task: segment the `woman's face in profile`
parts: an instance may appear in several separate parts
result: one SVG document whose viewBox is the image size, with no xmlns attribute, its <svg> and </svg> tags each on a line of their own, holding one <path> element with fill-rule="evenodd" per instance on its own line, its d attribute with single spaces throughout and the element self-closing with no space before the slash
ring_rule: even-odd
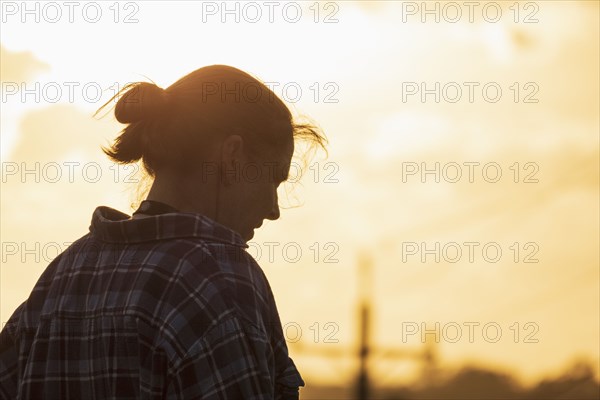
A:
<svg viewBox="0 0 600 400">
<path fill-rule="evenodd" d="M 240 164 L 240 178 L 234 184 L 230 193 L 231 205 L 230 226 L 239 233 L 247 241 L 253 237 L 255 229 L 259 228 L 265 219 L 275 220 L 279 218 L 280 214 L 278 203 L 277 188 L 288 178 L 293 150 L 293 144 L 275 158 L 262 161 L 246 161 Z"/>
</svg>

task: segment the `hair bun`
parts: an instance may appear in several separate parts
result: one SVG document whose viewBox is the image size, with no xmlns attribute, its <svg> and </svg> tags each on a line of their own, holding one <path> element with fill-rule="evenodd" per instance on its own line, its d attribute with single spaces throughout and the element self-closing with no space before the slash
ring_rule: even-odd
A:
<svg viewBox="0 0 600 400">
<path fill-rule="evenodd" d="M 125 88 L 126 92 L 118 101 L 115 108 L 115 117 L 121 123 L 134 123 L 155 118 L 165 112 L 168 106 L 168 95 L 166 91 L 153 83 L 143 82 L 129 83 Z"/>
</svg>

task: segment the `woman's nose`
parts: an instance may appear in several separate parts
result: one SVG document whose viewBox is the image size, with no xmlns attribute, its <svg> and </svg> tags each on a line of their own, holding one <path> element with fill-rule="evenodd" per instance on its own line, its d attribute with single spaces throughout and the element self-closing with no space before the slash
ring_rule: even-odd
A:
<svg viewBox="0 0 600 400">
<path fill-rule="evenodd" d="M 277 202 L 276 201 L 273 208 L 267 217 L 270 220 L 275 220 L 279 219 L 280 215 L 280 211 Z"/>
<path fill-rule="evenodd" d="M 277 220 L 280 216 L 280 212 L 278 204 L 278 197 L 276 189 L 275 189 L 273 193 L 273 206 L 267 218 L 271 220 Z"/>
</svg>

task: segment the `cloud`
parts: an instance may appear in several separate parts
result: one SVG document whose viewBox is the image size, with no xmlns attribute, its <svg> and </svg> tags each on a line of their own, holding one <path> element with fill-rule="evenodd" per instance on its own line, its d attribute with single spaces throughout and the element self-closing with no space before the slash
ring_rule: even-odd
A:
<svg viewBox="0 0 600 400">
<path fill-rule="evenodd" d="M 19 82 L 28 81 L 40 72 L 46 71 L 50 69 L 49 65 L 37 59 L 32 52 L 14 52 L 6 49 L 4 46 L 0 45 L 0 82 Z"/>
<path fill-rule="evenodd" d="M 100 141 L 102 132 L 100 124 L 89 115 L 70 105 L 54 105 L 43 109 L 30 112 L 25 115 L 19 127 L 19 134 L 16 145 L 11 155 L 11 159 L 22 161 L 56 161 L 76 152 L 86 159 L 95 159 L 100 152 L 99 146 L 106 143 Z"/>
</svg>

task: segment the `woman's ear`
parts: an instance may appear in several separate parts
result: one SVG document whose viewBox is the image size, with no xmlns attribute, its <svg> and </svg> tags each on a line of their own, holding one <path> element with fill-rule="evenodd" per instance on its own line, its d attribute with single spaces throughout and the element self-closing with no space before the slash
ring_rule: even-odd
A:
<svg viewBox="0 0 600 400">
<path fill-rule="evenodd" d="M 223 141 L 221 151 L 221 160 L 229 166 L 231 164 L 235 161 L 240 162 L 243 157 L 244 153 L 244 142 L 242 137 L 238 135 L 230 135 Z"/>
</svg>

